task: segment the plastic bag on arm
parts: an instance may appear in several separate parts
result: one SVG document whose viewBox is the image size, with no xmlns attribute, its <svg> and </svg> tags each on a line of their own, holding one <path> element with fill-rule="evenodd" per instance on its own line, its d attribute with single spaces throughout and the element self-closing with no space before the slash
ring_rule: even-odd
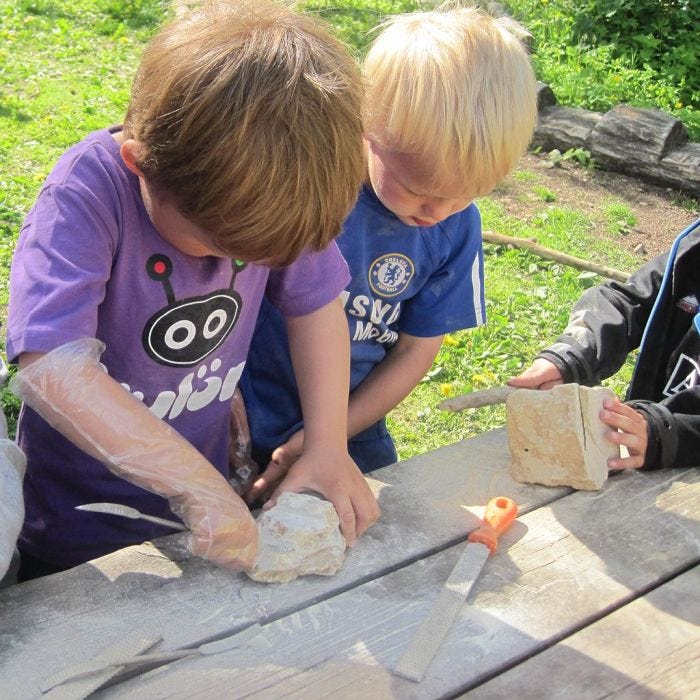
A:
<svg viewBox="0 0 700 700">
<path fill-rule="evenodd" d="M 257 527 L 247 507 L 224 478 L 195 448 L 167 424 L 159 419 L 140 401 L 107 374 L 98 359 L 106 346 L 99 340 L 87 338 L 71 342 L 44 355 L 16 374 L 10 384 L 11 390 L 56 429 L 87 453 L 104 463 L 109 470 L 128 481 L 168 499 L 173 512 L 179 515 L 191 531 L 188 544 L 194 554 L 232 568 L 246 568 L 253 563 L 257 547 Z"/>
<path fill-rule="evenodd" d="M 231 476 L 229 480 L 235 491 L 241 495 L 245 493 L 258 476 L 260 466 L 251 458 L 252 446 L 247 416 L 242 394 L 239 388 L 235 389 L 231 403 L 231 435 L 229 451 L 229 467 Z"/>
<path fill-rule="evenodd" d="M 22 488 L 22 483 L 26 468 L 26 458 L 21 449 L 12 441 L 8 439 L 7 425 L 4 413 L 0 412 L 0 580 L 9 568 L 15 548 L 16 543 L 24 518 L 24 504 Z"/>
</svg>

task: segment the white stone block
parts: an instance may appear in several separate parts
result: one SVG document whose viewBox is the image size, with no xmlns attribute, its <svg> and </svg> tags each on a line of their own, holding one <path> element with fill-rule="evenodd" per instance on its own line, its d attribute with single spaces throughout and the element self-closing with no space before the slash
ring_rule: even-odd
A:
<svg viewBox="0 0 700 700">
<path fill-rule="evenodd" d="M 600 387 L 589 388 L 575 384 L 564 384 L 547 391 L 521 389 L 509 395 L 506 402 L 508 438 L 512 459 L 510 469 L 511 477 L 520 482 L 557 486 L 566 485 L 577 489 L 598 490 L 608 477 L 607 459 L 619 455 L 619 447 L 604 437 L 609 428 L 598 418 L 604 399 L 615 396 L 610 390 Z"/>
<path fill-rule="evenodd" d="M 309 574 L 334 575 L 343 564 L 346 542 L 339 529 L 339 519 L 332 503 L 312 495 L 284 492 L 278 498 L 275 507 L 261 513 L 257 521 L 260 536 L 258 556 L 252 568 L 247 573 L 253 580 L 267 582 L 288 582 L 300 576 Z"/>
</svg>

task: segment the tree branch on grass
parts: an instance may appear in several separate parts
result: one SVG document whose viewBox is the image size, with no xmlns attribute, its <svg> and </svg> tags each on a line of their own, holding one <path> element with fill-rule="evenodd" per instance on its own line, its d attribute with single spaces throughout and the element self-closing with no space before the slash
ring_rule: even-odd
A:
<svg viewBox="0 0 700 700">
<path fill-rule="evenodd" d="M 500 245 L 505 245 L 527 250 L 543 258 L 556 261 L 575 268 L 594 272 L 604 277 L 624 282 L 630 277 L 629 273 L 621 271 L 585 260 L 539 245 L 533 240 L 504 235 L 489 231 L 483 231 L 482 235 L 484 242 Z"/>
</svg>

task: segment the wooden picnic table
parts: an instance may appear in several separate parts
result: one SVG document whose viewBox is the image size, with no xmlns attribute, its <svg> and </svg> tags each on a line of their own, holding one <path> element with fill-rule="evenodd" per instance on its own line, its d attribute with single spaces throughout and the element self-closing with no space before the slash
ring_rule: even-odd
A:
<svg viewBox="0 0 700 700">
<path fill-rule="evenodd" d="M 191 647 L 240 632 L 241 646 L 215 655 L 196 654 L 165 664 L 106 671 L 53 687 L 46 698 L 96 697 L 101 698 L 444 698 L 700 698 L 700 468 L 613 474 L 599 492 L 521 484 L 510 479 L 506 431 L 499 429 L 374 472 L 369 479 L 382 508 L 382 517 L 349 553 L 341 571 L 332 577 L 306 576 L 286 584 L 261 584 L 188 555 L 182 534 L 125 549 L 59 574 L 0 590 L 0 699 L 40 698 L 48 680 L 87 662 L 123 658 L 117 647 L 145 637 L 159 651 Z M 465 536 L 477 526 L 488 499 L 502 494 L 518 502 L 521 514 L 501 540 L 498 552 L 488 559 L 460 613 L 420 684 L 398 676 L 392 670 L 430 609 L 464 547 Z"/>
</svg>

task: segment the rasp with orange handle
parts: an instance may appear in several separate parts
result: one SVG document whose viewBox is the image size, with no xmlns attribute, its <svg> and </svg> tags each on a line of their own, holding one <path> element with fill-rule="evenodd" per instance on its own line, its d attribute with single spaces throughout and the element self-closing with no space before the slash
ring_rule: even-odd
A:
<svg viewBox="0 0 700 700">
<path fill-rule="evenodd" d="M 468 536 L 468 543 L 440 593 L 427 618 L 421 625 L 406 651 L 399 660 L 394 670 L 399 675 L 418 683 L 423 677 L 463 605 L 489 554 L 496 551 L 498 536 L 506 530 L 517 516 L 517 505 L 510 498 L 498 497 L 490 500 L 487 505 L 481 526 Z"/>
</svg>

